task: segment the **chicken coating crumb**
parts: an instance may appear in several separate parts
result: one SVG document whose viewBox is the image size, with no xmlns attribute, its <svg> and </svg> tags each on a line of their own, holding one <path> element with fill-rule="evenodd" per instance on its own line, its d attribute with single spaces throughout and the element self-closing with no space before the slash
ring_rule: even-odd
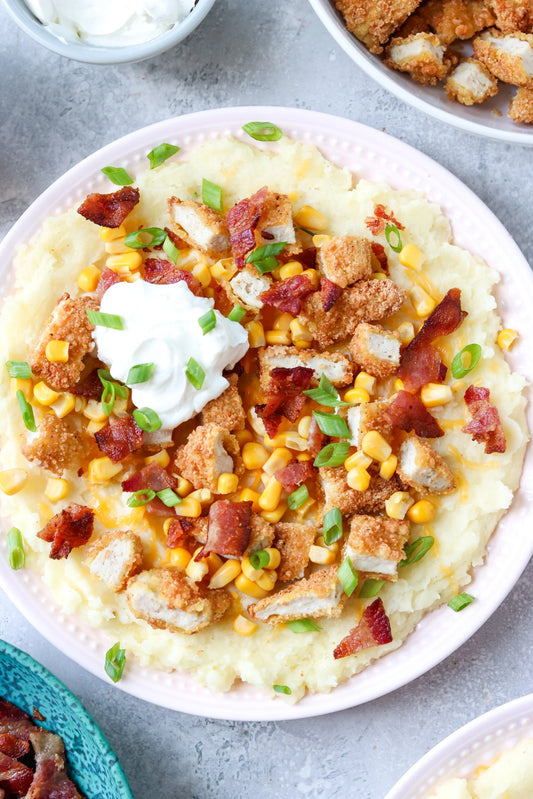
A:
<svg viewBox="0 0 533 799">
<path fill-rule="evenodd" d="M 533 22 L 533 5 L 530 0 L 488 0 L 488 4 L 495 16 L 495 26 L 504 33 L 511 33 L 516 31 L 527 32 L 532 32 Z"/>
<path fill-rule="evenodd" d="M 176 471 L 191 482 L 195 488 L 206 488 L 216 493 L 218 485 L 218 478 L 223 473 L 231 473 L 242 474 L 243 468 L 238 440 L 224 428 L 214 422 L 196 427 L 190 434 L 185 444 L 181 445 L 176 452 L 174 464 Z"/>
<path fill-rule="evenodd" d="M 190 200 L 184 201 L 176 197 L 168 199 L 168 207 L 173 231 L 192 247 L 201 251 L 214 258 L 222 258 L 231 256 L 230 237 L 224 216 L 205 204 Z"/>
<path fill-rule="evenodd" d="M 298 581 L 250 606 L 248 610 L 252 618 L 272 624 L 282 623 L 303 618 L 337 617 L 341 614 L 347 598 L 338 579 L 338 566 L 331 566 L 313 573 L 310 577 Z"/>
<path fill-rule="evenodd" d="M 215 423 L 229 431 L 242 430 L 245 426 L 246 417 L 241 397 L 236 385 L 230 385 L 219 397 L 206 404 L 202 411 L 201 419 L 203 424 Z"/>
<path fill-rule="evenodd" d="M 486 66 L 474 58 L 470 58 L 459 65 L 448 78 L 445 87 L 448 98 L 459 102 L 464 105 L 470 106 L 474 104 L 481 103 L 498 93 L 498 81 L 489 71 Z"/>
<path fill-rule="evenodd" d="M 515 96 L 510 103 L 509 117 L 514 121 L 520 123 L 533 124 L 533 89 L 519 88 Z"/>
<path fill-rule="evenodd" d="M 289 244 L 294 244 L 296 239 L 292 215 L 292 206 L 289 198 L 287 195 L 269 191 L 266 198 L 264 208 L 255 231 L 259 234 L 259 244 L 265 244 L 277 242 L 285 242 Z"/>
<path fill-rule="evenodd" d="M 409 17 L 397 34 L 398 36 L 403 37 L 422 32 L 436 34 L 443 44 L 448 45 L 458 39 L 462 40 L 471 38 L 478 32 L 495 24 L 495 17 L 483 0 L 429 0 L 420 6 L 414 14 Z"/>
<path fill-rule="evenodd" d="M 22 453 L 27 460 L 34 463 L 60 477 L 67 469 L 78 469 L 82 463 L 89 455 L 92 443 L 81 431 L 77 431 L 72 428 L 66 419 L 61 419 L 52 414 L 47 414 L 42 417 L 36 434 L 28 434 L 27 440 L 21 446 Z"/>
<path fill-rule="evenodd" d="M 93 297 L 87 296 L 71 299 L 69 293 L 64 293 L 48 320 L 37 341 L 29 353 L 28 360 L 34 375 L 45 382 L 56 391 L 67 391 L 76 385 L 84 368 L 83 358 L 93 347 L 92 332 L 94 328 L 87 316 L 86 310 L 98 310 L 100 304 Z M 64 363 L 51 363 L 46 357 L 46 345 L 53 340 L 65 341 L 69 343 L 68 354 L 68 361 Z"/>
<path fill-rule="evenodd" d="M 422 494 L 446 494 L 452 492 L 456 487 L 456 482 L 450 469 L 441 456 L 427 443 L 414 434 L 410 434 L 403 443 L 399 451 L 397 472 L 401 479 Z"/>
<path fill-rule="evenodd" d="M 338 352 L 326 352 L 322 353 L 312 349 L 303 350 L 293 346 L 277 345 L 273 345 L 260 349 L 258 355 L 260 380 L 263 391 L 267 392 L 271 381 L 271 370 L 279 367 L 286 368 L 305 367 L 314 369 L 312 385 L 317 386 L 321 376 L 325 374 L 332 384 L 338 387 L 349 385 L 353 379 L 353 366 L 346 356 Z"/>
<path fill-rule="evenodd" d="M 343 516 L 349 516 L 355 514 L 367 514 L 377 513 L 384 510 L 386 501 L 393 493 L 404 489 L 404 485 L 396 473 L 389 480 L 385 480 L 377 475 L 372 476 L 369 487 L 366 491 L 359 491 L 350 487 L 347 482 L 347 472 L 344 466 L 336 467 L 321 467 L 319 471 L 324 497 L 324 503 L 320 516 L 320 522 L 329 509 L 337 507 Z"/>
<path fill-rule="evenodd" d="M 400 364 L 400 342 L 398 334 L 387 330 L 379 325 L 371 325 L 367 323 L 359 323 L 349 344 L 349 350 L 353 361 L 370 374 L 379 378 L 384 378 L 395 374 Z"/>
<path fill-rule="evenodd" d="M 346 412 L 346 417 L 351 436 L 351 444 L 359 449 L 363 436 L 370 431 L 378 431 L 388 442 L 392 434 L 392 426 L 383 416 L 383 411 L 389 406 L 389 400 L 378 400 L 365 403 L 349 408 Z"/>
<path fill-rule="evenodd" d="M 373 4 L 363 0 L 336 0 L 335 5 L 344 17 L 348 29 L 373 53 L 381 53 L 383 49 L 382 45 L 386 43 L 392 34 L 420 4 L 420 0 L 376 0 Z"/>
<path fill-rule="evenodd" d="M 388 66 L 396 70 L 409 73 L 410 77 L 422 85 L 436 85 L 437 81 L 444 79 L 450 70 L 457 62 L 457 58 L 435 34 L 425 33 L 419 33 L 403 38 L 393 38 L 387 48 L 387 55 L 385 62 Z"/>
<path fill-rule="evenodd" d="M 371 242 L 366 239 L 353 236 L 335 236 L 317 249 L 317 266 L 326 278 L 343 288 L 360 280 L 370 278 L 372 274 L 372 251 Z"/>
<path fill-rule="evenodd" d="M 473 40 L 474 56 L 484 64 L 491 73 L 504 82 L 523 87 L 533 89 L 533 35 L 518 32 L 505 35 L 495 29 L 490 29 Z"/>
<path fill-rule="evenodd" d="M 129 579 L 142 570 L 143 548 L 140 538 L 130 530 L 114 530 L 103 535 L 90 546 L 85 555 L 85 560 L 92 574 L 99 578 L 114 592 L 120 592 L 124 590 Z"/>
<path fill-rule="evenodd" d="M 275 526 L 274 546 L 280 551 L 281 559 L 278 569 L 278 579 L 282 582 L 290 581 L 302 578 L 309 561 L 309 553 L 317 532 L 317 528 L 307 524 L 279 522 Z"/>
<path fill-rule="evenodd" d="M 270 547 L 274 541 L 275 533 L 274 525 L 262 518 L 260 514 L 252 513 L 251 520 L 251 531 L 249 544 L 244 554 L 245 555 Z"/>
<path fill-rule="evenodd" d="M 354 515 L 350 522 L 350 532 L 344 548 L 343 559 L 349 556 L 355 569 L 364 573 L 372 578 L 396 581 L 398 576 L 398 564 L 404 556 L 404 547 L 408 540 L 410 532 L 410 525 L 408 521 L 402 521 L 380 516 Z"/>
</svg>

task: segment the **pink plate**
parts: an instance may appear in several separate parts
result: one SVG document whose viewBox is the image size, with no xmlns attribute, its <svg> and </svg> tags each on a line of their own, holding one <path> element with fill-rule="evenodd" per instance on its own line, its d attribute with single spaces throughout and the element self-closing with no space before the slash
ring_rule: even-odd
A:
<svg viewBox="0 0 533 799">
<path fill-rule="evenodd" d="M 209 139 L 229 134 L 250 142 L 240 127 L 250 120 L 270 120 L 292 138 L 315 144 L 329 160 L 368 180 L 385 181 L 397 189 L 414 189 L 440 205 L 452 223 L 456 243 L 482 257 L 504 276 L 498 291 L 498 304 L 507 326 L 520 330 L 520 338 L 510 355 L 511 366 L 533 381 L 533 362 L 527 356 L 533 345 L 533 320 L 529 305 L 533 281 L 528 265 L 507 231 L 483 203 L 455 177 L 423 154 L 379 131 L 351 121 L 309 111 L 271 107 L 245 107 L 202 112 L 172 119 L 141 129 L 101 149 L 70 170 L 36 200 L 7 235 L 0 247 L 0 262 L 9 266 L 18 245 L 28 240 L 50 214 L 62 212 L 78 204 L 90 191 L 106 191 L 100 168 L 110 163 L 138 170 L 148 151 L 161 142 L 178 143 L 184 151 Z M 486 562 L 474 572 L 473 590 L 478 600 L 463 614 L 453 614 L 445 607 L 426 616 L 402 646 L 328 694 L 309 695 L 293 707 L 249 685 L 240 685 L 226 694 L 213 694 L 184 673 L 166 673 L 145 669 L 133 664 L 117 687 L 143 699 L 180 711 L 211 717 L 241 720 L 274 720 L 314 716 L 358 705 L 383 695 L 420 676 L 456 650 L 486 621 L 514 586 L 533 553 L 533 541 L 512 533 L 524 525 L 533 482 L 533 453 L 529 447 L 522 477 L 522 488 L 490 542 Z M 28 571 L 13 572 L 6 563 L 5 538 L 1 539 L 0 584 L 27 619 L 60 650 L 96 675 L 104 678 L 103 662 L 109 639 L 75 615 L 65 615 L 39 577 Z M 2 274 L 2 289 L 8 289 L 9 272 Z M 530 410 L 529 426 L 533 429 L 533 415 Z"/>
</svg>

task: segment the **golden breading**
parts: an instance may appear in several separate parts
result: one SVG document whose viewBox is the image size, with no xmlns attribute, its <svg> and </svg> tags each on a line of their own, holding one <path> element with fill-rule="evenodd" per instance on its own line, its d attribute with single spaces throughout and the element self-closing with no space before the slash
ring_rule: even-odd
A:
<svg viewBox="0 0 533 799">
<path fill-rule="evenodd" d="M 366 0 L 336 0 L 335 5 L 344 17 L 348 28 L 373 54 L 382 52 L 383 46 L 394 32 L 420 4 L 420 0 L 376 0 L 372 4 Z"/>
<path fill-rule="evenodd" d="M 444 494 L 451 493 L 456 487 L 456 482 L 450 469 L 441 456 L 433 450 L 429 443 L 420 439 L 412 432 L 402 444 L 399 452 L 397 473 L 404 482 L 413 487 L 421 494 Z"/>
<path fill-rule="evenodd" d="M 410 532 L 410 525 L 408 521 L 401 521 L 382 516 L 354 515 L 350 522 L 350 531 L 344 547 L 343 558 L 349 557 L 355 569 L 372 578 L 393 581 L 397 580 L 398 564 L 404 557 L 404 547 L 408 540 Z"/>
<path fill-rule="evenodd" d="M 229 431 L 242 430 L 245 426 L 246 416 L 241 398 L 238 389 L 236 385 L 230 385 L 219 397 L 211 401 L 203 408 L 201 418 L 203 424 L 215 423 Z"/>
<path fill-rule="evenodd" d="M 319 471 L 324 499 L 324 503 L 318 521 L 321 522 L 326 512 L 336 506 L 344 517 L 356 514 L 377 513 L 384 510 L 386 501 L 394 492 L 403 490 L 404 486 L 396 474 L 387 481 L 376 475 L 372 476 L 369 487 L 365 492 L 350 488 L 347 482 L 347 472 L 344 466 L 336 467 L 321 467 Z"/>
<path fill-rule="evenodd" d="M 278 579 L 282 582 L 290 581 L 302 578 L 309 561 L 309 552 L 317 532 L 317 528 L 307 524 L 279 522 L 275 526 L 274 547 L 280 551 L 281 559 L 278 569 Z"/>
<path fill-rule="evenodd" d="M 186 521 L 193 525 L 186 530 L 187 534 L 196 540 L 198 543 L 205 544 L 207 540 L 208 521 L 208 517 L 199 517 L 195 518 L 188 518 Z"/>
<path fill-rule="evenodd" d="M 141 571 L 143 558 L 143 546 L 140 538 L 130 530 L 115 530 L 105 534 L 92 543 L 85 555 L 85 560 L 92 574 L 99 578 L 114 592 L 120 592 L 125 589 L 129 578 Z"/>
<path fill-rule="evenodd" d="M 260 514 L 252 513 L 251 520 L 251 532 L 249 544 L 244 554 L 246 555 L 270 547 L 274 541 L 275 531 L 274 525 L 262 518 Z"/>
<path fill-rule="evenodd" d="M 516 122 L 529 124 L 533 124 L 533 89 L 519 88 L 510 105 L 509 115 L 511 119 Z"/>
<path fill-rule="evenodd" d="M 84 368 L 83 357 L 93 348 L 92 332 L 95 328 L 89 321 L 86 310 L 98 310 L 99 302 L 89 295 L 73 299 L 66 292 L 60 299 L 35 344 L 30 351 L 28 358 L 33 374 L 57 391 L 67 391 L 76 385 Z M 69 345 L 67 363 L 52 363 L 45 357 L 46 345 L 53 340 L 67 341 Z"/>
<path fill-rule="evenodd" d="M 205 253 L 214 258 L 222 258 L 231 256 L 230 236 L 224 216 L 215 210 L 202 203 L 194 201 L 183 201 L 175 196 L 168 200 L 168 207 L 173 231 L 192 247 Z"/>
<path fill-rule="evenodd" d="M 377 322 L 395 313 L 405 301 L 406 295 L 405 290 L 389 279 L 381 280 L 362 280 L 345 290 L 331 309 L 327 312 L 323 310 L 321 292 L 314 292 L 305 299 L 299 319 L 302 323 L 307 325 L 314 338 L 321 347 L 326 347 L 352 335 L 360 322 Z"/>
<path fill-rule="evenodd" d="M 437 81 L 442 80 L 457 62 L 457 58 L 435 34 L 421 32 L 404 38 L 397 37 L 393 38 L 387 48 L 387 55 L 384 61 L 388 66 L 396 70 L 409 73 L 410 77 L 422 85 L 436 85 Z"/>
<path fill-rule="evenodd" d="M 481 62 L 474 58 L 470 58 L 459 65 L 448 78 L 445 88 L 449 100 L 455 100 L 467 106 L 483 102 L 498 93 L 498 81 Z"/>
<path fill-rule="evenodd" d="M 372 274 L 372 254 L 371 241 L 353 236 L 333 236 L 331 240 L 317 249 L 317 266 L 326 278 L 343 288 L 360 280 L 370 278 Z"/>
<path fill-rule="evenodd" d="M 242 474 L 243 468 L 238 440 L 232 434 L 216 423 L 210 423 L 197 426 L 189 435 L 185 444 L 180 446 L 175 454 L 174 466 L 177 472 L 191 482 L 195 488 L 206 488 L 216 493 L 220 473 L 231 473 Z"/>
<path fill-rule="evenodd" d="M 359 323 L 349 344 L 349 350 L 353 361 L 368 373 L 379 378 L 384 378 L 395 374 L 400 364 L 400 340 L 398 334 L 394 331 L 388 331 L 380 325 L 371 325 L 367 323 Z"/>
<path fill-rule="evenodd" d="M 351 383 L 353 379 L 353 366 L 347 357 L 339 352 L 319 352 L 313 349 L 300 349 L 294 346 L 272 345 L 258 350 L 259 374 L 263 391 L 267 391 L 271 380 L 270 375 L 273 368 L 281 367 L 287 368 L 304 367 L 314 369 L 312 385 L 317 386 L 322 373 L 337 387 L 345 386 Z"/>
<path fill-rule="evenodd" d="M 421 32 L 431 32 L 436 34 L 443 43 L 448 45 L 458 39 L 464 40 L 470 38 L 480 31 L 495 24 L 495 17 L 483 0 L 426 0 L 407 20 L 396 35 L 402 37 Z"/>
<path fill-rule="evenodd" d="M 294 244 L 296 239 L 292 216 L 292 205 L 287 195 L 269 191 L 265 203 L 264 208 L 256 228 L 260 245 L 276 242 L 285 242 L 289 244 Z"/>
<path fill-rule="evenodd" d="M 368 432 L 373 430 L 378 432 L 389 442 L 392 435 L 392 426 L 383 416 L 383 412 L 389 405 L 389 400 L 378 400 L 351 407 L 346 412 L 346 418 L 351 435 L 351 444 L 359 449 L 363 436 Z"/>
<path fill-rule="evenodd" d="M 27 440 L 21 446 L 22 453 L 28 460 L 61 477 L 65 469 L 78 469 L 82 463 L 90 454 L 92 443 L 82 432 L 74 430 L 66 419 L 61 419 L 52 414 L 47 414 L 42 417 L 36 434 L 29 434 Z"/>
<path fill-rule="evenodd" d="M 145 620 L 150 626 L 160 629 L 167 629 L 172 632 L 196 633 L 222 618 L 230 606 L 232 601 L 230 596 L 225 589 L 210 590 L 192 581 L 182 571 L 169 569 L 153 569 L 144 571 L 129 580 L 126 593 L 129 607 L 136 618 Z"/>
<path fill-rule="evenodd" d="M 488 0 L 488 4 L 494 13 L 495 17 L 495 26 L 504 33 L 511 33 L 517 31 L 528 32 L 532 32 L 533 22 L 533 3 L 529 0 Z"/>
<path fill-rule="evenodd" d="M 313 573 L 309 578 L 300 580 L 250 606 L 248 610 L 252 618 L 272 624 L 283 623 L 289 621 L 305 618 L 337 617 L 341 614 L 347 598 L 337 577 L 338 567 L 334 565 Z"/>
<path fill-rule="evenodd" d="M 529 68 L 527 61 L 531 62 L 533 58 L 533 35 L 524 34 L 519 32 L 505 35 L 495 29 L 490 29 L 474 39 L 473 44 L 475 57 L 485 64 L 491 73 L 504 82 L 523 87 L 533 89 L 533 70 Z"/>
</svg>

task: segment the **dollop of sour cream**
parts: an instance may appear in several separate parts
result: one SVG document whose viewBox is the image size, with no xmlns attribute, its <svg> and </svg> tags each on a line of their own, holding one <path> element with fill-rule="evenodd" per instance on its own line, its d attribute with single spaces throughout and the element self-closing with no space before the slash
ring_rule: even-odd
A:
<svg viewBox="0 0 533 799">
<path fill-rule="evenodd" d="M 164 430 L 170 430 L 197 414 L 209 401 L 219 396 L 230 385 L 222 373 L 224 369 L 231 368 L 242 358 L 249 348 L 247 331 L 239 323 L 231 321 L 215 310 L 216 327 L 204 335 L 198 319 L 214 307 L 213 299 L 194 296 L 184 281 L 165 285 L 151 284 L 140 279 L 132 283 L 120 282 L 110 287 L 102 297 L 100 312 L 121 316 L 124 329 L 120 330 L 97 325 L 93 333 L 99 359 L 108 365 L 112 377 L 126 384 L 130 368 L 138 364 L 153 363 L 154 367 L 148 380 L 131 386 L 133 403 L 138 408 L 149 407 L 158 414 Z M 186 375 L 187 365 L 191 357 L 201 366 L 206 374 L 200 389 L 195 388 Z"/>
<path fill-rule="evenodd" d="M 146 42 L 169 30 L 193 9 L 196 0 L 26 0 L 26 4 L 34 14 L 53 34 L 66 41 L 103 46 L 118 47 Z"/>
</svg>

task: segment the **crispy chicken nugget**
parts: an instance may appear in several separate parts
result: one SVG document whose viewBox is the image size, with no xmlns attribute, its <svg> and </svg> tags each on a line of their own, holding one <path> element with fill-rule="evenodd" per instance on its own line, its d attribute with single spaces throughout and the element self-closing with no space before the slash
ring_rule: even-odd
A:
<svg viewBox="0 0 533 799">
<path fill-rule="evenodd" d="M 81 464 L 90 454 L 92 443 L 86 435 L 72 428 L 67 419 L 61 419 L 52 414 L 43 415 L 36 434 L 28 434 L 27 441 L 21 445 L 21 450 L 26 459 L 61 477 L 65 469 L 79 468 Z"/>
<path fill-rule="evenodd" d="M 498 81 L 489 71 L 486 66 L 476 59 L 471 58 L 460 64 L 449 77 L 445 86 L 447 95 L 450 100 L 455 100 L 467 106 L 483 102 L 498 93 Z"/>
<path fill-rule="evenodd" d="M 475 57 L 485 64 L 491 73 L 502 81 L 533 90 L 533 35 L 517 32 L 510 34 L 503 34 L 495 29 L 490 29 L 474 39 L 473 44 Z"/>
<path fill-rule="evenodd" d="M 390 67 L 396 70 L 408 73 L 414 80 L 423 85 L 429 84 L 434 85 L 445 77 L 457 61 L 457 57 L 450 51 L 437 35 L 429 33 L 418 33 L 404 38 L 394 37 L 387 48 L 385 63 Z"/>
<path fill-rule="evenodd" d="M 344 17 L 348 28 L 372 53 L 380 53 L 383 49 L 382 45 L 386 43 L 389 38 L 416 8 L 420 4 L 420 0 L 376 0 L 372 4 L 365 0 L 336 0 L 336 7 Z"/>
<path fill-rule="evenodd" d="M 495 26 L 504 33 L 511 33 L 515 31 L 532 32 L 533 22 L 533 3 L 529 0 L 488 0 L 488 4 L 495 16 Z"/>
<path fill-rule="evenodd" d="M 533 89 L 519 88 L 515 96 L 511 102 L 510 107 L 509 115 L 511 119 L 516 122 L 529 124 L 533 124 Z"/>
<path fill-rule="evenodd" d="M 495 24 L 495 16 L 483 0 L 428 0 L 419 7 L 416 12 L 407 19 L 397 35 L 403 37 L 422 32 L 435 33 L 443 43 L 448 45 L 458 39 L 462 40 L 471 38 L 478 32 Z"/>
</svg>

